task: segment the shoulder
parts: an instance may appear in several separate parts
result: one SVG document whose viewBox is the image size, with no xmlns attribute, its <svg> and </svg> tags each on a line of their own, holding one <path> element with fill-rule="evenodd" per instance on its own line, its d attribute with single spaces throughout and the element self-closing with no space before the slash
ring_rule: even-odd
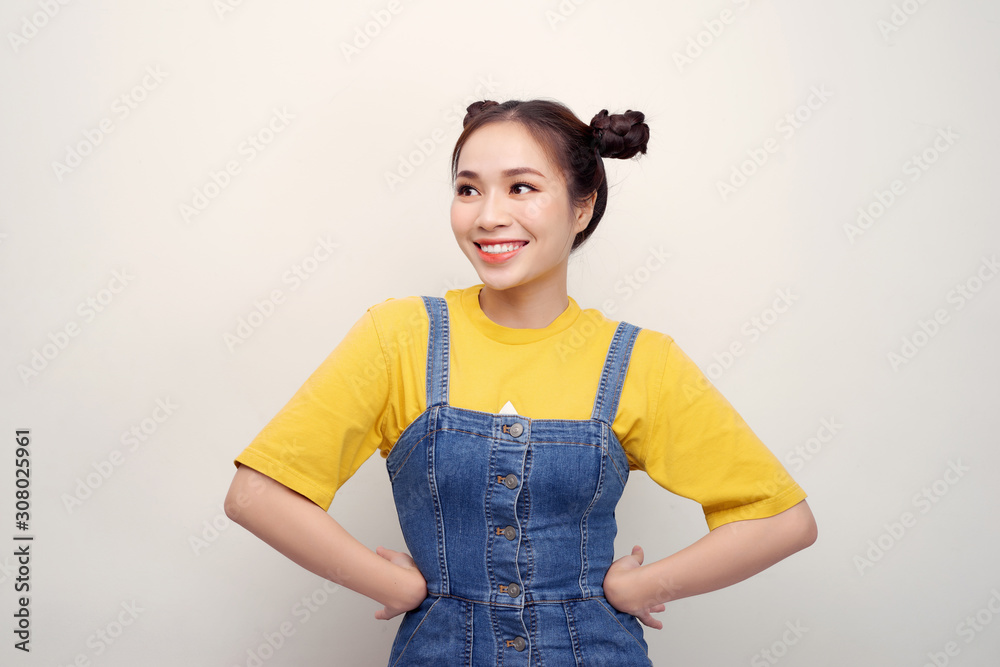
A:
<svg viewBox="0 0 1000 667">
<path fill-rule="evenodd" d="M 599 310 L 591 308 L 581 310 L 578 326 L 585 334 L 587 329 L 594 331 L 600 330 L 605 333 L 609 341 L 617 328 L 623 322 L 639 329 L 633 346 L 632 359 L 638 358 L 649 361 L 660 360 L 664 359 L 672 347 L 676 347 L 673 337 L 668 334 L 644 327 L 640 324 L 631 321 L 610 319 Z"/>
<path fill-rule="evenodd" d="M 642 328 L 638 333 L 635 344 L 635 349 L 639 354 L 660 357 L 666 357 L 674 349 L 676 349 L 676 344 L 672 336 L 655 330 Z"/>
<path fill-rule="evenodd" d="M 405 297 L 392 297 L 385 300 L 368 308 L 367 312 L 380 335 L 393 336 L 404 334 L 412 335 L 422 328 L 426 332 L 428 317 L 422 296 L 407 296 Z"/>
</svg>

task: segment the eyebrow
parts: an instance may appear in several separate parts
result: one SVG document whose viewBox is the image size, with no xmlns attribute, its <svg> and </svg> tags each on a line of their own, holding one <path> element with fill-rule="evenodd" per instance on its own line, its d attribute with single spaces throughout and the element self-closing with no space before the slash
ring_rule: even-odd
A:
<svg viewBox="0 0 1000 667">
<path fill-rule="evenodd" d="M 504 177 L 510 177 L 528 173 L 535 174 L 543 178 L 547 178 L 541 172 L 529 167 L 519 167 L 505 170 L 500 174 Z M 479 176 L 476 172 L 468 170 L 463 170 L 457 174 L 457 177 L 464 177 L 472 179 L 478 178 Z"/>
</svg>

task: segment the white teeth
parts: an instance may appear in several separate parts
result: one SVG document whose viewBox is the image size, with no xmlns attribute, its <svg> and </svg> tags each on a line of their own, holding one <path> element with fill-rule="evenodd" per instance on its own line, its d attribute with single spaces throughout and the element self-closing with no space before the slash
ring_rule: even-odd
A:
<svg viewBox="0 0 1000 667">
<path fill-rule="evenodd" d="M 519 244 L 515 244 L 509 243 L 506 244 L 482 245 L 481 248 L 484 252 L 492 254 L 497 254 L 506 252 L 510 252 L 522 246 Z"/>
</svg>

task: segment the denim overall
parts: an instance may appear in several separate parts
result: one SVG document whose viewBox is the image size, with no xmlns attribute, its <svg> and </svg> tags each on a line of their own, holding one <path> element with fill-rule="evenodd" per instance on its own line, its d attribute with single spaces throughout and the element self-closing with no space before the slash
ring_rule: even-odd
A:
<svg viewBox="0 0 1000 667">
<path fill-rule="evenodd" d="M 448 404 L 449 362 L 449 318 L 445 299 L 424 296 L 430 322 L 427 367 L 427 409 L 403 431 L 386 460 L 403 536 L 411 555 L 426 580 L 429 594 L 419 606 L 404 615 L 392 647 L 389 665 L 454 666 L 621 666 L 650 665 L 642 629 L 636 617 L 616 610 L 604 599 L 602 581 L 614 558 L 615 509 L 629 474 L 627 457 L 611 428 L 638 328 L 621 321 L 610 344 L 590 420 L 537 419 L 457 408 Z"/>
</svg>

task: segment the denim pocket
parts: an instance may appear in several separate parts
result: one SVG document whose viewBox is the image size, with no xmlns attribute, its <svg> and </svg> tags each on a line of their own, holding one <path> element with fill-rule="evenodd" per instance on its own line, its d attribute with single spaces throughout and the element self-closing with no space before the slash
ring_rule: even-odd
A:
<svg viewBox="0 0 1000 667">
<path fill-rule="evenodd" d="M 648 650 L 640 623 L 636 617 L 632 615 L 618 610 L 608 603 L 605 599 L 601 598 L 596 600 L 632 637 L 641 647 L 644 654 Z"/>
<path fill-rule="evenodd" d="M 467 653 L 465 642 L 465 620 L 461 603 L 455 599 L 427 597 L 416 609 L 407 612 L 399 627 L 393 645 L 389 663 L 389 667 L 402 667 L 406 665 L 448 665 L 456 663 L 456 659 Z"/>
<path fill-rule="evenodd" d="M 583 665 L 614 665 L 618 667 L 646 666 L 651 665 L 648 655 L 648 649 L 640 624 L 634 616 L 614 609 L 604 598 L 592 598 L 577 602 L 565 603 L 572 606 L 570 615 L 574 632 L 578 639 L 579 654 Z"/>
</svg>

